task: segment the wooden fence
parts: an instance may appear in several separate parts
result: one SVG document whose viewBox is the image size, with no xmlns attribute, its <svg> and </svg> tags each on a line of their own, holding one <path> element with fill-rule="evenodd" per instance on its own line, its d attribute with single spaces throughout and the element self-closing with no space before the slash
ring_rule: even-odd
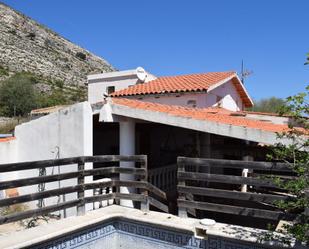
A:
<svg viewBox="0 0 309 249">
<path fill-rule="evenodd" d="M 57 188 L 40 192 L 36 192 L 9 198 L 0 199 L 0 207 L 7 207 L 15 204 L 29 202 L 71 193 L 77 193 L 77 198 L 72 200 L 66 201 L 56 204 L 6 215 L 0 217 L 0 224 L 12 222 L 28 218 L 35 217 L 70 208 L 76 207 L 79 215 L 85 213 L 85 204 L 90 203 L 107 200 L 130 200 L 136 202 L 138 207 L 144 211 L 148 211 L 150 205 L 167 213 L 169 208 L 164 204 L 167 194 L 147 181 L 147 156 L 143 155 L 125 156 L 103 155 L 105 156 L 88 156 L 50 160 L 5 164 L 0 165 L 0 173 L 19 171 L 34 169 L 39 169 L 57 166 L 62 166 L 75 164 L 78 165 L 77 170 L 65 173 L 26 178 L 0 182 L 0 190 L 21 187 L 71 179 L 77 179 L 77 185 Z M 135 162 L 136 168 L 114 166 L 89 169 L 85 169 L 85 163 L 106 163 L 109 162 Z M 107 187 L 116 189 L 111 193 L 107 193 L 90 196 L 85 196 L 85 191 L 100 188 L 107 188 Z M 95 182 L 85 183 L 85 177 L 90 176 L 110 177 L 112 175 L 111 181 L 103 182 Z M 137 190 L 132 193 L 121 193 L 118 187 L 129 187 Z M 129 174 L 134 176 L 135 180 L 121 180 L 120 174 Z"/>
<path fill-rule="evenodd" d="M 178 157 L 178 184 L 177 188 L 179 193 L 178 200 L 179 216 L 186 217 L 188 212 L 193 215 L 196 210 L 202 210 L 210 212 L 236 215 L 274 220 L 278 220 L 290 216 L 278 209 L 273 205 L 274 201 L 286 200 L 293 197 L 286 194 L 285 191 L 276 186 L 269 177 L 270 175 L 279 177 L 282 179 L 287 178 L 291 178 L 291 171 L 287 165 L 282 163 L 260 162 L 254 162 L 231 160 L 223 160 L 195 158 Z M 248 168 L 250 173 L 248 177 L 241 176 L 241 171 Z M 241 186 L 245 184 L 248 186 L 247 192 L 241 192 Z"/>
<path fill-rule="evenodd" d="M 155 186 L 166 192 L 171 191 L 176 191 L 177 181 L 177 164 L 171 164 L 173 165 L 169 165 L 161 167 L 150 169 L 148 173 L 148 181 Z"/>
</svg>

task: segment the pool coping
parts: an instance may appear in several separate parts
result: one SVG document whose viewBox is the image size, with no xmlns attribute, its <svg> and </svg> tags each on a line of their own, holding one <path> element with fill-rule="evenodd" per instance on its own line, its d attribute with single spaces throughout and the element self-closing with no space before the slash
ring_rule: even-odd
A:
<svg viewBox="0 0 309 249">
<path fill-rule="evenodd" d="M 104 222 L 118 219 L 132 221 L 164 228 L 165 229 L 187 233 L 194 235 L 195 233 L 196 227 L 200 227 L 199 220 L 192 218 L 182 218 L 169 214 L 152 211 L 146 213 L 136 209 L 114 205 L 113 205 L 96 210 L 87 212 L 85 215 L 69 217 L 36 227 L 4 235 L 0 237 L 0 242 L 1 248 L 14 249 L 27 247 L 46 242 L 47 241 L 53 239 L 94 226 Z M 217 223 L 209 229 L 205 229 L 205 240 L 209 235 L 231 240 L 257 244 L 261 246 L 275 248 L 287 248 L 287 247 L 275 241 L 266 241 L 260 242 L 259 239 L 265 237 L 266 230 L 252 228 L 221 223 Z M 301 247 L 293 245 L 291 248 L 301 248 Z M 277 235 L 282 236 L 278 233 Z"/>
</svg>

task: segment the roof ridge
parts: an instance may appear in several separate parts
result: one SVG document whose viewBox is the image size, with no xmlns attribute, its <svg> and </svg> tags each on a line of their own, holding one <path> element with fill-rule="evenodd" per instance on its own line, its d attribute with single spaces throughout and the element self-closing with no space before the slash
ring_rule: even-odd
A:
<svg viewBox="0 0 309 249">
<path fill-rule="evenodd" d="M 186 74 L 172 75 L 160 76 L 155 79 L 152 80 L 148 82 L 143 83 L 143 84 L 148 83 L 155 80 L 162 78 L 170 78 L 186 76 L 191 76 L 204 75 L 218 73 L 226 73 L 237 74 L 237 72 L 232 70 L 230 71 L 215 71 L 200 73 L 194 73 Z"/>
</svg>

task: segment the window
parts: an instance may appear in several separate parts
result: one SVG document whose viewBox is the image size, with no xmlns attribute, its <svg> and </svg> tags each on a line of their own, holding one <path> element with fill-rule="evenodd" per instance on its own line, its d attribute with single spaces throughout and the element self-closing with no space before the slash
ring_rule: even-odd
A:
<svg viewBox="0 0 309 249">
<path fill-rule="evenodd" d="M 196 100 L 188 100 L 187 103 L 188 106 L 195 108 L 196 106 Z"/>
<path fill-rule="evenodd" d="M 111 94 L 111 93 L 115 92 L 115 86 L 108 86 L 107 89 L 107 94 Z"/>
</svg>

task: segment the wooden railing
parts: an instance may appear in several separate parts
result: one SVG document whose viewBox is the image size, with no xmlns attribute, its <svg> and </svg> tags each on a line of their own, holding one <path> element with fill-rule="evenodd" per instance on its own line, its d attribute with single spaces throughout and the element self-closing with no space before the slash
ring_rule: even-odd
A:
<svg viewBox="0 0 309 249">
<path fill-rule="evenodd" d="M 282 218 L 293 217 L 276 208 L 273 204 L 276 201 L 284 200 L 295 197 L 286 194 L 284 190 L 275 185 L 273 179 L 268 178 L 270 175 L 285 178 L 291 177 L 291 170 L 287 165 L 282 163 L 260 162 L 254 162 L 231 160 L 224 160 L 178 157 L 178 200 L 179 216 L 186 217 L 188 212 L 191 214 L 198 210 L 202 210 L 217 213 L 221 213 L 274 220 L 278 220 Z M 241 177 L 241 169 L 249 169 L 251 173 L 248 177 Z M 245 184 L 248 185 L 248 192 L 241 192 L 241 186 Z M 230 169 L 225 172 L 224 169 Z"/>
<path fill-rule="evenodd" d="M 77 171 L 58 174 L 26 178 L 0 182 L 0 190 L 4 190 L 12 188 L 22 187 L 70 179 L 77 179 L 77 185 L 52 189 L 40 192 L 37 191 L 18 196 L 0 199 L 0 207 L 7 207 L 13 205 L 71 193 L 77 193 L 77 198 L 72 200 L 62 202 L 56 204 L 6 215 L 0 217 L 0 224 L 12 222 L 24 219 L 43 215 L 73 207 L 77 207 L 77 214 L 82 215 L 85 211 L 85 204 L 90 203 L 107 200 L 130 200 L 136 202 L 138 207 L 144 211 L 148 211 L 150 205 L 167 213 L 169 208 L 164 204 L 167 194 L 147 181 L 147 156 L 143 155 L 129 156 L 123 156 L 105 155 L 103 156 L 88 156 L 50 160 L 5 164 L 0 165 L 0 173 L 53 167 L 77 164 Z M 135 168 L 114 166 L 89 169 L 85 169 L 85 163 L 106 163 L 108 162 L 135 162 Z M 90 196 L 85 196 L 85 191 L 100 188 L 114 188 L 113 192 Z M 103 178 L 110 177 L 111 181 L 101 182 L 93 182 L 85 183 L 85 176 L 98 176 Z M 134 193 L 121 193 L 118 187 L 129 187 L 135 189 Z M 134 176 L 135 180 L 121 180 L 120 174 L 129 174 Z"/>
<path fill-rule="evenodd" d="M 173 164 L 165 166 L 157 168 L 151 169 L 150 169 L 148 173 L 148 180 L 150 183 L 166 192 L 173 190 L 174 191 L 176 190 L 177 182 L 177 164 Z"/>
</svg>

